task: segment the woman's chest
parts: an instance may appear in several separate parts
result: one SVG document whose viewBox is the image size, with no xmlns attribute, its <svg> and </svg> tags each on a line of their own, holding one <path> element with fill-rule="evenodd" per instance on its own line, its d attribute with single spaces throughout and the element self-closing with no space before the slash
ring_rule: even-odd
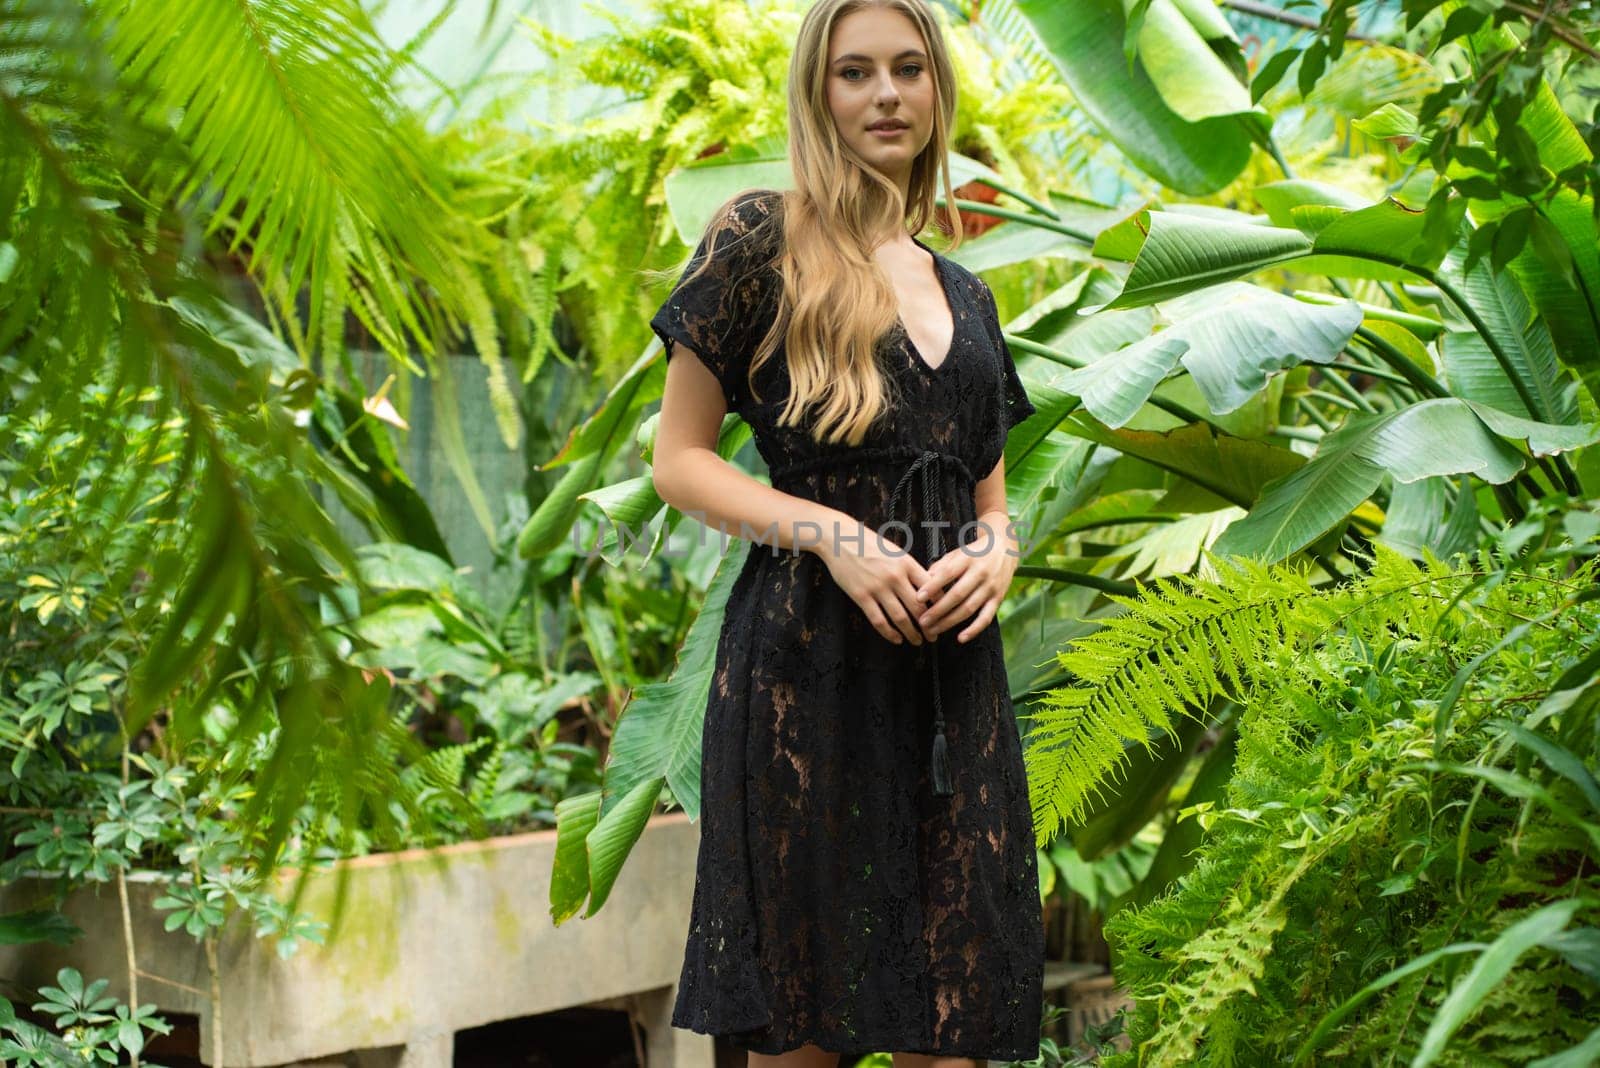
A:
<svg viewBox="0 0 1600 1068">
<path fill-rule="evenodd" d="M 1003 355 L 975 308 L 952 296 L 952 327 L 946 355 L 936 366 L 930 366 L 902 326 L 898 326 L 881 340 L 877 356 L 878 373 L 888 378 L 888 404 L 859 447 L 874 448 L 892 446 L 960 453 L 990 432 L 998 407 Z M 770 362 L 756 373 L 761 401 L 751 400 L 743 416 L 755 433 L 758 446 L 769 463 L 852 448 L 814 442 L 815 409 L 805 411 L 797 424 L 785 426 L 781 421 L 791 390 L 785 349 L 781 345 Z"/>
</svg>

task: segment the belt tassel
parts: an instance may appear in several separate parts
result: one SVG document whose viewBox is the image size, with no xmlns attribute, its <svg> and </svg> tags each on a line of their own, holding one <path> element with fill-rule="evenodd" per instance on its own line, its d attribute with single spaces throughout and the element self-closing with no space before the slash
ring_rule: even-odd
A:
<svg viewBox="0 0 1600 1068">
<path fill-rule="evenodd" d="M 932 749 L 932 767 L 933 795 L 943 797 L 953 796 L 953 788 L 951 783 L 947 749 L 947 742 L 942 721 L 936 725 Z"/>
<path fill-rule="evenodd" d="M 941 459 L 941 453 L 925 451 L 906 469 L 891 495 L 891 515 L 898 516 L 902 493 L 914 477 L 920 474 L 918 485 L 922 492 L 922 514 L 929 524 L 931 551 L 928 561 L 930 565 L 942 555 L 940 532 L 942 510 L 936 469 Z M 933 690 L 934 728 L 930 769 L 933 795 L 937 797 L 949 797 L 954 795 L 942 703 L 942 689 L 939 672 L 939 649 L 935 642 L 929 649 Z"/>
</svg>

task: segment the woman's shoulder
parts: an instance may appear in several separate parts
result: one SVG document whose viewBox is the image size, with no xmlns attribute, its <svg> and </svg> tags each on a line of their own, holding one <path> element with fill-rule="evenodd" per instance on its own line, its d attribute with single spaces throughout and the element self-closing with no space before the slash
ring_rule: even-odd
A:
<svg viewBox="0 0 1600 1068">
<path fill-rule="evenodd" d="M 724 206 L 723 214 L 736 224 L 749 229 L 780 220 L 784 202 L 784 193 L 775 189 L 758 188 L 742 191 L 731 198 Z"/>
<path fill-rule="evenodd" d="M 743 261 L 762 265 L 772 261 L 781 240 L 783 193 L 768 189 L 744 190 L 723 203 L 713 215 L 706 229 L 706 235 L 713 240 L 715 248 Z"/>
<path fill-rule="evenodd" d="M 939 253 L 954 283 L 977 300 L 980 306 L 984 306 L 997 316 L 997 303 L 989 284 L 976 272 L 944 253 Z"/>
</svg>

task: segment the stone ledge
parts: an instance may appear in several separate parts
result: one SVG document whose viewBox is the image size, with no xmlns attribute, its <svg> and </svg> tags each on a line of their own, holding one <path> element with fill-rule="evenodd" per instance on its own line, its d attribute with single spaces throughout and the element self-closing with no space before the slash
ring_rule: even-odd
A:
<svg viewBox="0 0 1600 1068">
<path fill-rule="evenodd" d="M 386 1062 L 411 1068 L 447 1067 L 453 1031 L 638 994 L 654 1067 L 711 1068 L 711 1039 L 676 1031 L 667 1024 L 690 914 L 700 827 L 680 811 L 652 818 L 634 847 L 604 908 L 593 917 L 553 926 L 547 901 L 557 833 L 550 830 L 443 847 L 356 858 L 310 877 L 301 909 L 322 920 L 333 919 L 341 874 L 347 881 L 343 916 L 327 947 L 305 944 L 286 961 L 239 923 L 231 924 L 221 943 L 223 1062 L 235 1068 L 287 1065 L 362 1051 L 360 1064 Z M 140 1000 L 166 1011 L 199 1016 L 203 1058 L 212 1045 L 208 973 L 201 945 L 182 931 L 168 933 L 152 903 L 161 890 L 149 879 L 128 883 L 141 977 Z M 34 987 L 50 982 L 63 965 L 112 982 L 109 992 L 125 999 L 127 968 L 116 892 L 110 886 L 79 890 L 63 909 L 86 935 L 72 946 L 0 947 L 0 973 Z M 24 882 L 0 888 L 0 909 L 30 908 L 50 891 Z"/>
</svg>

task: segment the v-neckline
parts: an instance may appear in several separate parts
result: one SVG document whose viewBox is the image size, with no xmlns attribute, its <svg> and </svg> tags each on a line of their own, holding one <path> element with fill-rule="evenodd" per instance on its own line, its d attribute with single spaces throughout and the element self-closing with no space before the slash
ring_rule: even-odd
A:
<svg viewBox="0 0 1600 1068">
<path fill-rule="evenodd" d="M 929 253 L 932 258 L 936 277 L 951 323 L 951 337 L 945 353 L 940 363 L 936 366 L 929 364 L 912 338 L 902 315 L 897 314 L 897 321 L 906 339 L 912 358 L 923 370 L 932 375 L 939 375 L 950 365 L 955 354 L 958 325 L 946 275 L 943 259 L 940 254 L 913 236 L 912 240 L 916 245 Z"/>
</svg>

